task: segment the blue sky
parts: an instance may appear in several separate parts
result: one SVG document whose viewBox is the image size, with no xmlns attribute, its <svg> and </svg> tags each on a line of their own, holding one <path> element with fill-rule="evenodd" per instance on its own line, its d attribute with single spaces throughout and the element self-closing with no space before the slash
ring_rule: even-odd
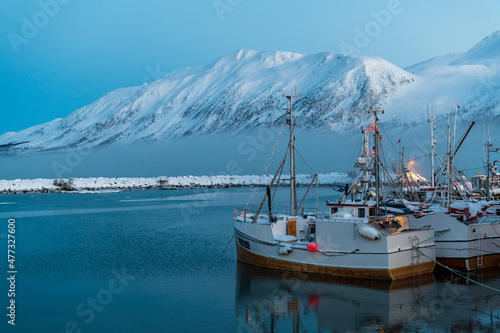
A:
<svg viewBox="0 0 500 333">
<path fill-rule="evenodd" d="M 283 50 L 309 54 L 325 51 L 344 52 L 351 50 L 362 54 L 380 56 L 403 68 L 435 56 L 455 52 L 464 52 L 493 31 L 500 30 L 500 2 L 493 0 L 475 2 L 462 0 L 448 1 L 383 0 L 334 1 L 316 0 L 305 1 L 283 0 L 264 1 L 254 0 L 189 0 L 177 1 L 155 0 L 105 0 L 101 1 L 65 0 L 1 1 L 0 6 L 0 133 L 15 131 L 65 116 L 117 88 L 150 82 L 175 69 L 205 64 L 219 56 L 242 48 L 261 50 Z M 367 38 L 360 37 L 359 31 L 368 32 Z"/>
</svg>

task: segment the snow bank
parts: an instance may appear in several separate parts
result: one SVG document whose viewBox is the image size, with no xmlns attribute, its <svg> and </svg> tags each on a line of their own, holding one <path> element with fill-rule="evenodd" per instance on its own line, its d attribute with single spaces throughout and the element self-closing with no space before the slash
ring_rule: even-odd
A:
<svg viewBox="0 0 500 333">
<path fill-rule="evenodd" d="M 30 179 L 0 180 L 0 193 L 5 194 L 28 193 L 43 193 L 58 192 L 70 190 L 79 190 L 92 191 L 116 189 L 126 190 L 145 189 L 158 189 L 164 187 L 184 188 L 213 187 L 252 186 L 259 184 L 267 184 L 272 180 L 273 175 L 245 175 L 241 176 L 233 175 L 199 176 L 193 176 L 172 177 L 130 178 L 75 178 L 59 180 L 59 185 L 56 185 L 54 179 Z M 318 183 L 321 185 L 328 185 L 343 184 L 349 182 L 350 178 L 343 173 L 318 174 Z M 302 174 L 297 176 L 297 184 L 303 186 L 308 186 L 311 182 L 313 175 L 306 175 Z M 282 178 L 286 179 L 290 177 L 283 174 Z M 289 180 L 284 183 L 288 184 Z"/>
</svg>

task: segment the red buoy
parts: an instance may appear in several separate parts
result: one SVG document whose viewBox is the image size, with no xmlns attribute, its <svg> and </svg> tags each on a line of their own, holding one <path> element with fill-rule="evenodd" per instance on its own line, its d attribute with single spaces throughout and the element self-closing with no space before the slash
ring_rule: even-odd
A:
<svg viewBox="0 0 500 333">
<path fill-rule="evenodd" d="M 316 294 L 312 295 L 309 295 L 308 301 L 309 305 L 309 306 L 313 307 L 317 306 L 319 299 L 318 295 L 314 295 Z"/>
<path fill-rule="evenodd" d="M 315 252 L 317 250 L 317 246 L 314 242 L 310 242 L 307 246 L 307 250 L 311 252 Z"/>
</svg>

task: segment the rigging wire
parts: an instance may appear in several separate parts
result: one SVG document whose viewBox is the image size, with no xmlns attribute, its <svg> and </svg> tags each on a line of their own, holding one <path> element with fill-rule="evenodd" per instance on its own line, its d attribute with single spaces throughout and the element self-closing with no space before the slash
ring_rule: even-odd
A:
<svg viewBox="0 0 500 333">
<path fill-rule="evenodd" d="M 278 187 L 281 181 L 281 178 L 284 167 L 284 164 L 282 164 L 276 184 L 277 184 L 275 188 L 275 190 L 272 197 L 271 202 L 274 202 L 274 199 L 278 189 Z"/>
<path fill-rule="evenodd" d="M 472 168 L 471 168 L 463 170 L 461 171 L 467 172 L 465 171 L 470 171 L 474 170 L 483 169 L 483 166 L 478 167 Z"/>
<path fill-rule="evenodd" d="M 425 155 L 424 155 L 410 159 L 408 159 L 410 158 L 406 159 L 406 162 L 414 161 L 422 158 L 425 158 L 431 155 L 429 154 Z"/>
<path fill-rule="evenodd" d="M 362 152 L 362 140 L 360 141 L 358 141 L 358 143 L 355 149 L 353 149 L 353 152 L 349 160 L 347 166 L 346 164 L 345 170 L 344 168 L 346 174 L 348 173 L 348 169 L 349 169 L 352 164 L 353 166 L 354 157 L 357 152 L 361 150 Z"/>
<path fill-rule="evenodd" d="M 390 154 L 390 149 L 385 140 L 383 142 L 387 149 L 387 152 L 389 156 L 390 157 L 392 162 L 392 166 L 394 166 L 395 162 L 393 158 L 391 152 Z"/>
<path fill-rule="evenodd" d="M 295 150 L 295 151 L 302 160 L 310 169 L 313 173 L 317 174 L 317 173 L 307 162 L 302 156 L 297 149 L 296 147 Z"/>
<path fill-rule="evenodd" d="M 385 136 L 389 141 L 395 152 L 399 152 L 398 151 L 395 147 L 393 143 L 382 124 L 379 123 L 379 127 L 384 131 Z M 390 156 L 390 153 L 388 150 L 389 154 Z M 392 160 L 392 155 L 391 158 Z"/>
<path fill-rule="evenodd" d="M 249 198 L 245 206 L 245 210 L 246 210 L 254 195 L 259 187 L 262 180 L 269 166 L 274 154 L 276 150 L 276 148 L 280 140 L 280 138 L 285 126 L 285 122 L 283 122 L 282 126 L 278 135 L 277 141 L 276 142 L 273 148 L 270 156 L 262 174 L 257 184 Z"/>
</svg>

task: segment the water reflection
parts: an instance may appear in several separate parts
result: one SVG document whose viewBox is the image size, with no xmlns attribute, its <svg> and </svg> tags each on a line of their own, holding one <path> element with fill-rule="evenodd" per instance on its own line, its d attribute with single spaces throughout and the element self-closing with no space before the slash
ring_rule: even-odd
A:
<svg viewBox="0 0 500 333">
<path fill-rule="evenodd" d="M 500 293 L 475 285 L 467 284 L 464 279 L 445 273 L 437 275 L 439 282 L 432 273 L 414 280 L 383 281 L 336 277 L 274 270 L 256 267 L 238 262 L 236 292 L 236 312 L 238 332 L 397 332 L 472 331 L 486 332 L 498 330 L 500 326 L 499 308 L 500 302 Z M 498 287 L 499 281 L 498 269 L 471 276 Z"/>
<path fill-rule="evenodd" d="M 468 280 L 447 271 L 438 271 L 434 273 L 438 281 L 437 285 L 438 299 L 427 305 L 433 324 L 426 327 L 435 327 L 445 331 L 456 332 L 496 332 L 500 331 L 500 268 L 490 268 L 481 271 L 471 272 L 462 274 L 470 280 Z M 483 286 L 477 285 L 475 282 L 482 284 Z"/>
<path fill-rule="evenodd" d="M 338 277 L 271 270 L 238 263 L 236 299 L 239 332 L 266 332 L 351 331 L 371 331 L 400 332 L 406 321 L 421 318 L 419 305 L 436 297 L 436 288 L 434 275 L 427 275 L 415 280 L 410 279 L 402 281 L 385 281 Z"/>
</svg>

